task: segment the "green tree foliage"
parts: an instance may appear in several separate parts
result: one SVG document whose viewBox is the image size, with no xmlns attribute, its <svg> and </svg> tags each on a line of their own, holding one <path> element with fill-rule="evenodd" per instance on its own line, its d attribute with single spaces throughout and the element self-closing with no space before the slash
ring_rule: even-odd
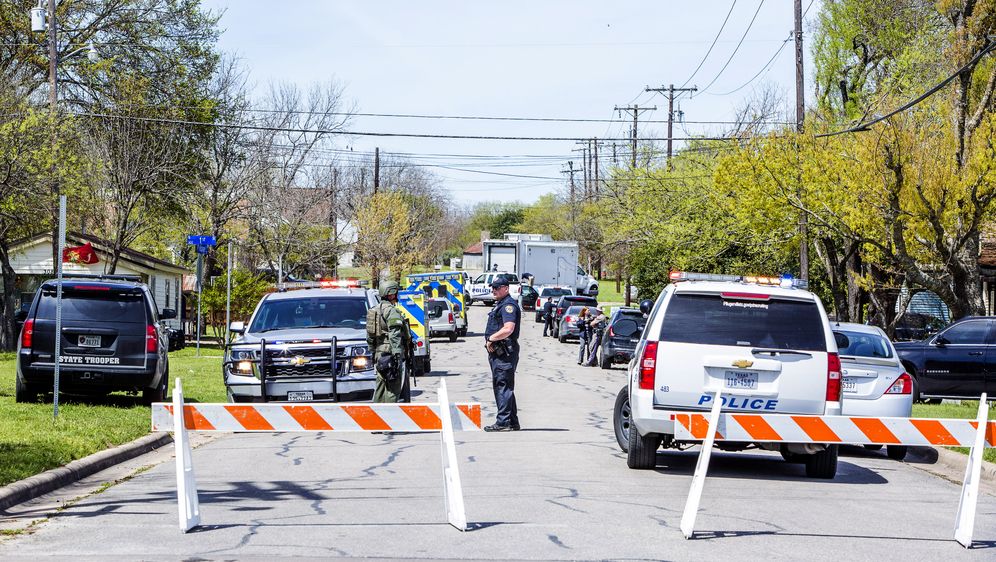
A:
<svg viewBox="0 0 996 562">
<path fill-rule="evenodd" d="M 476 205 L 472 210 L 466 242 L 471 243 L 479 239 L 481 231 L 489 231 L 491 238 L 501 239 L 505 233 L 516 232 L 517 227 L 521 224 L 525 216 L 525 205 L 517 202 L 489 202 Z"/>
<path fill-rule="evenodd" d="M 248 321 L 256 306 L 265 293 L 272 290 L 271 284 L 261 275 L 256 275 L 243 269 L 236 269 L 232 271 L 231 294 L 231 321 Z M 202 308 L 205 315 L 207 324 L 211 326 L 215 337 L 223 338 L 226 333 L 228 327 L 224 325 L 228 286 L 227 271 L 220 276 L 214 277 L 211 282 L 204 285 L 202 293 Z M 192 303 L 196 311 L 196 293 Z"/>
</svg>

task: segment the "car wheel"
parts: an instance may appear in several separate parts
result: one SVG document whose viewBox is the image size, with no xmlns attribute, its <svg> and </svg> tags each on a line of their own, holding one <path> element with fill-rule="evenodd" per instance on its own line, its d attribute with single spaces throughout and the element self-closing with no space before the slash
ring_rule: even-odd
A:
<svg viewBox="0 0 996 562">
<path fill-rule="evenodd" d="M 606 357 L 604 350 L 601 350 L 601 358 L 599 364 L 601 368 L 606 370 L 611 369 L 612 362 L 610 357 Z"/>
<path fill-rule="evenodd" d="M 22 381 L 19 377 L 15 376 L 15 402 L 22 403 L 34 402 L 37 400 L 38 394 L 36 390 L 30 385 Z"/>
<path fill-rule="evenodd" d="M 878 444 L 867 444 L 863 447 L 868 450 L 875 451 L 880 450 L 883 446 L 884 445 Z"/>
<path fill-rule="evenodd" d="M 806 475 L 811 478 L 832 479 L 835 477 L 838 461 L 838 445 L 828 445 L 826 449 L 815 454 L 807 455 L 805 460 L 806 468 Z"/>
<path fill-rule="evenodd" d="M 630 423 L 627 456 L 627 466 L 632 469 L 653 469 L 656 465 L 656 452 L 662 441 L 662 435 L 653 433 L 641 436 L 634 423 Z"/>
<path fill-rule="evenodd" d="M 425 357 L 423 361 L 423 374 L 429 374 L 431 371 L 431 361 L 429 357 Z"/>
<path fill-rule="evenodd" d="M 449 340 L 450 342 L 454 342 L 457 341 L 458 336 L 457 332 L 452 332 L 449 336 Z"/>
<path fill-rule="evenodd" d="M 169 369 L 167 365 L 159 384 L 155 389 L 143 389 L 143 404 L 148 406 L 155 402 L 165 402 L 167 395 L 169 373 Z"/>
<path fill-rule="evenodd" d="M 613 421 L 614 431 L 618 446 L 624 452 L 628 452 L 629 440 L 629 428 L 631 424 L 631 412 L 629 404 L 628 387 L 623 387 L 618 394 L 615 403 L 613 417 Z"/>
<path fill-rule="evenodd" d="M 891 459 L 898 461 L 902 461 L 906 457 L 908 450 L 908 446 L 895 446 L 891 445 L 887 447 L 887 456 Z"/>
</svg>

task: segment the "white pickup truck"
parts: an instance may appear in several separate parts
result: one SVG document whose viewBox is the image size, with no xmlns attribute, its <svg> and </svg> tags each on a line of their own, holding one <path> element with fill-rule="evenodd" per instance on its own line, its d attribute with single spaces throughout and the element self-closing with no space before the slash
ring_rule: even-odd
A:
<svg viewBox="0 0 996 562">
<path fill-rule="evenodd" d="M 496 277 L 501 276 L 505 277 L 509 282 L 509 294 L 518 301 L 521 291 L 520 281 L 515 273 L 503 272 L 485 272 L 475 277 L 469 286 L 469 296 L 468 305 L 478 302 L 482 302 L 486 305 L 490 305 L 494 304 L 494 299 L 491 292 L 490 284 Z"/>
</svg>

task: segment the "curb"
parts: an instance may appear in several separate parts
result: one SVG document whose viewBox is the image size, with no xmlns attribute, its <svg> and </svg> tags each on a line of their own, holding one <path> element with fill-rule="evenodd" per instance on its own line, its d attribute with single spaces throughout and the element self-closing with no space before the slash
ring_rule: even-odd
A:
<svg viewBox="0 0 996 562">
<path fill-rule="evenodd" d="M 911 457 L 907 462 L 917 467 L 928 471 L 932 468 L 948 469 L 950 475 L 958 484 L 962 484 L 963 476 L 967 465 L 968 455 L 956 452 L 943 447 L 911 447 L 909 452 Z M 996 464 L 988 461 L 982 461 L 981 479 L 983 482 L 996 483 Z"/>
<path fill-rule="evenodd" d="M 168 433 L 158 433 L 145 436 L 113 448 L 104 450 L 71 462 L 64 466 L 46 471 L 0 488 L 0 512 L 9 508 L 77 481 L 114 465 L 136 457 L 172 442 L 172 436 Z"/>
</svg>

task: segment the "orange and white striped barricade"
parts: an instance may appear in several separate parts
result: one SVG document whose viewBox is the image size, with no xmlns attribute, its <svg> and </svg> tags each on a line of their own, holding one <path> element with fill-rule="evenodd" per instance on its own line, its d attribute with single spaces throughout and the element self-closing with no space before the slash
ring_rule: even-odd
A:
<svg viewBox="0 0 996 562">
<path fill-rule="evenodd" d="M 245 404 L 212 403 L 184 404 L 182 386 L 178 378 L 173 394 L 173 403 L 154 403 L 151 408 L 152 431 L 174 431 L 177 473 L 177 490 L 180 529 L 185 532 L 200 524 L 199 505 L 187 431 L 222 432 L 439 432 L 442 452 L 444 497 L 448 523 L 465 532 L 467 523 L 455 448 L 454 431 L 477 431 L 481 429 L 481 407 L 479 403 L 450 403 L 445 381 L 440 381 L 438 403 L 279 403 Z M 184 422 L 177 428 L 174 423 L 175 411 L 182 411 Z"/>
<path fill-rule="evenodd" d="M 882 418 L 839 416 L 740 413 L 720 412 L 721 393 L 716 391 L 712 410 L 709 415 L 686 412 L 672 412 L 676 441 L 702 441 L 702 446 L 682 520 L 681 529 L 687 539 L 692 537 L 713 441 L 784 443 L 908 445 L 913 446 L 971 446 L 956 519 L 955 538 L 965 547 L 971 547 L 984 447 L 996 447 L 996 422 L 987 421 L 989 408 L 985 393 L 981 395 L 977 419 Z"/>
</svg>

